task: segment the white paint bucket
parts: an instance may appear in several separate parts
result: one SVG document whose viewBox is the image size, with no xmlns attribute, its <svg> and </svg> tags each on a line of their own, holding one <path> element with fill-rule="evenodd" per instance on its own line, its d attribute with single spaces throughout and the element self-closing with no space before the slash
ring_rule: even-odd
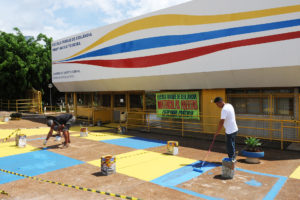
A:
<svg viewBox="0 0 300 200">
<path fill-rule="evenodd" d="M 61 136 L 57 136 L 54 138 L 56 139 L 54 140 L 58 142 L 61 141 Z"/>
<path fill-rule="evenodd" d="M 9 117 L 7 116 L 6 115 L 3 119 L 4 122 L 8 122 L 9 121 Z"/>
<path fill-rule="evenodd" d="M 80 129 L 80 137 L 87 137 L 88 135 L 88 128 L 86 127 L 84 127 Z"/>
<path fill-rule="evenodd" d="M 26 135 L 22 134 L 17 134 L 15 138 L 16 144 L 16 146 L 21 147 L 21 148 L 26 147 Z"/>
<path fill-rule="evenodd" d="M 167 150 L 169 154 L 173 155 L 177 155 L 179 153 L 178 146 L 179 146 L 178 141 L 168 141 L 167 144 Z"/>
</svg>

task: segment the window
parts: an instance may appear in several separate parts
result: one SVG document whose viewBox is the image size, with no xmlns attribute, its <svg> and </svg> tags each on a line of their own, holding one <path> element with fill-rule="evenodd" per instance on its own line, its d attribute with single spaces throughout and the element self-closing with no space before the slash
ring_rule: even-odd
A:
<svg viewBox="0 0 300 200">
<path fill-rule="evenodd" d="M 266 115 L 270 114 L 279 115 L 285 115 L 294 116 L 294 97 L 293 88 L 269 88 L 267 89 L 244 89 L 245 93 L 239 93 L 243 90 L 239 89 L 230 89 L 226 90 L 228 98 L 228 102 L 233 105 L 237 114 L 259 114 Z"/>
<path fill-rule="evenodd" d="M 274 101 L 274 114 L 281 115 L 293 115 L 294 110 L 293 107 L 294 107 L 293 105 L 294 103 L 293 98 L 275 98 Z"/>
<path fill-rule="evenodd" d="M 73 97 L 73 93 L 67 93 L 67 101 L 69 102 L 67 102 L 69 105 L 73 105 L 73 99 L 74 101 Z"/>
<path fill-rule="evenodd" d="M 267 98 L 263 98 L 262 106 L 262 110 L 263 114 L 269 114 L 270 113 L 269 106 L 269 102 Z"/>
<path fill-rule="evenodd" d="M 154 93 L 146 93 L 146 109 L 149 110 L 155 110 L 156 108 L 156 94 Z"/>
<path fill-rule="evenodd" d="M 261 110 L 261 99 L 257 98 L 249 98 L 246 100 L 247 104 L 247 110 L 246 112 L 250 114 L 258 114 L 262 113 Z"/>
<path fill-rule="evenodd" d="M 278 93 L 293 93 L 293 89 L 291 88 L 284 88 L 282 89 L 263 89 L 262 92 L 265 93 L 273 94 Z"/>
<path fill-rule="evenodd" d="M 92 98 L 91 94 L 87 94 L 81 93 L 82 94 L 77 94 L 77 102 L 78 106 L 92 106 L 92 101 L 91 96 Z"/>
<path fill-rule="evenodd" d="M 231 100 L 232 101 L 228 102 L 232 104 L 234 108 L 236 113 L 243 114 L 241 113 L 246 113 L 246 102 L 245 100 L 247 99 L 243 98 L 231 98 Z"/>
<path fill-rule="evenodd" d="M 98 107 L 96 106 L 101 106 L 101 95 L 98 93 L 94 93 L 93 96 L 93 101 L 94 105 L 92 106 Z"/>
<path fill-rule="evenodd" d="M 131 94 L 130 97 L 130 108 L 143 108 L 143 96 L 141 95 L 135 94 Z"/>
<path fill-rule="evenodd" d="M 266 97 L 232 97 L 227 100 L 233 105 L 233 106 L 237 114 L 267 114 L 269 113 L 268 98 Z"/>
<path fill-rule="evenodd" d="M 109 94 L 103 94 L 102 97 L 102 106 L 105 107 L 110 107 L 111 105 L 111 95 Z"/>
<path fill-rule="evenodd" d="M 118 94 L 114 95 L 114 106 L 117 107 L 126 107 L 126 102 L 125 95 L 123 94 Z"/>
</svg>

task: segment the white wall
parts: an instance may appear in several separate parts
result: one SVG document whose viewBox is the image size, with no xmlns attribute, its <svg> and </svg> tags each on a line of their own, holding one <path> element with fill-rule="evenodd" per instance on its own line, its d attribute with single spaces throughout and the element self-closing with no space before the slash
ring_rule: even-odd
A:
<svg viewBox="0 0 300 200">
<path fill-rule="evenodd" d="M 251 0 L 246 1 L 234 0 L 219 1 L 215 0 L 196 0 L 190 2 L 139 17 L 78 34 L 53 42 L 52 50 L 52 76 L 53 82 L 60 91 L 106 91 L 139 90 L 182 89 L 223 88 L 256 87 L 285 87 L 300 86 L 300 61 L 299 51 L 300 41 L 300 25 L 298 19 L 300 20 L 300 0 Z M 68 63 L 67 58 L 76 58 L 75 54 L 84 50 L 80 55 L 108 47 L 111 51 L 113 45 L 130 42 L 120 47 L 121 51 L 134 48 L 136 40 L 164 36 L 195 34 L 225 29 L 236 28 L 240 31 L 244 30 L 246 33 L 198 41 L 194 41 L 190 43 L 173 45 L 167 44 L 166 46 L 119 53 L 74 59 L 71 61 L 76 63 Z M 196 48 L 214 45 L 213 50 L 220 47 L 223 42 L 227 48 L 230 42 L 242 43 L 239 41 L 252 39 L 256 41 L 264 40 L 270 36 L 274 39 L 261 44 L 249 45 L 226 49 L 202 55 L 195 53 Z M 204 21 L 197 19 L 195 23 L 189 23 L 189 16 L 203 16 Z M 99 66 L 81 63 L 96 60 L 102 62 Z M 234 21 L 235 13 L 243 13 L 245 17 Z M 80 41 L 80 45 L 59 50 L 62 46 L 75 44 Z M 183 54 L 192 57 L 179 61 L 175 60 Z M 89 49 L 85 49 L 99 40 L 105 41 Z M 150 42 L 146 42 L 137 46 L 143 47 L 154 44 Z M 92 35 L 83 39 L 75 39 L 85 34 Z M 119 59 L 134 59 L 126 64 Z M 249 11 L 254 11 L 253 17 L 249 18 L 249 14 L 244 13 Z M 209 23 L 212 15 L 218 22 Z M 163 27 L 161 23 L 165 17 L 169 17 Z M 160 64 L 144 65 L 157 60 Z M 161 57 L 165 54 L 180 52 L 182 53 Z M 175 16 L 170 14 L 184 15 L 172 21 Z M 170 38 L 166 38 L 159 43 L 170 42 Z M 67 39 L 73 40 L 62 44 L 58 43 Z M 233 29 L 221 34 L 234 33 Z M 159 20 L 150 18 L 154 16 L 160 16 Z M 182 40 L 191 38 L 191 36 L 184 36 Z M 181 39 L 176 39 L 171 43 L 177 43 Z M 224 20 L 229 13 L 228 22 Z M 289 7 L 276 10 L 277 7 Z M 144 20 L 142 24 L 138 24 L 139 20 Z M 148 60 L 148 56 L 157 56 Z M 138 64 L 134 65 L 137 59 L 140 59 Z M 120 64 L 125 68 L 117 68 Z M 258 31 L 252 31 L 255 26 Z M 270 23 L 277 23 L 272 25 L 265 25 Z M 113 60 L 119 62 L 111 64 Z M 252 26 L 252 28 L 246 27 L 241 30 L 245 26 Z M 216 33 L 209 35 L 215 37 Z M 185 50 L 191 50 L 184 54 Z M 294 19 L 294 22 L 287 22 Z M 131 68 L 132 64 L 136 68 Z"/>
</svg>

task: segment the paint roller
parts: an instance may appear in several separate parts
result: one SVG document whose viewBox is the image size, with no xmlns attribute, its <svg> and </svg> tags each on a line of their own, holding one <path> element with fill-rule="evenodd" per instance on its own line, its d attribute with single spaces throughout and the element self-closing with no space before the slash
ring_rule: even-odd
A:
<svg viewBox="0 0 300 200">
<path fill-rule="evenodd" d="M 209 147 L 208 151 L 205 156 L 203 160 L 201 161 L 199 169 L 194 169 L 194 170 L 199 172 L 203 172 L 201 169 L 204 165 L 206 161 L 209 154 L 210 153 L 215 141 L 216 137 L 218 134 L 215 134 L 212 142 Z"/>
</svg>

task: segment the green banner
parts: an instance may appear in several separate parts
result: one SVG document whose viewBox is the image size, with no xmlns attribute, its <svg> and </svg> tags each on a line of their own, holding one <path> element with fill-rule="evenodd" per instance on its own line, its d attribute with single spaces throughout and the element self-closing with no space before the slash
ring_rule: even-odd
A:
<svg viewBox="0 0 300 200">
<path fill-rule="evenodd" d="M 181 118 L 183 117 L 187 119 L 200 119 L 199 116 L 199 93 L 197 92 L 168 92 L 166 93 L 156 93 L 156 109 L 157 115 L 171 117 L 177 118 Z"/>
</svg>

